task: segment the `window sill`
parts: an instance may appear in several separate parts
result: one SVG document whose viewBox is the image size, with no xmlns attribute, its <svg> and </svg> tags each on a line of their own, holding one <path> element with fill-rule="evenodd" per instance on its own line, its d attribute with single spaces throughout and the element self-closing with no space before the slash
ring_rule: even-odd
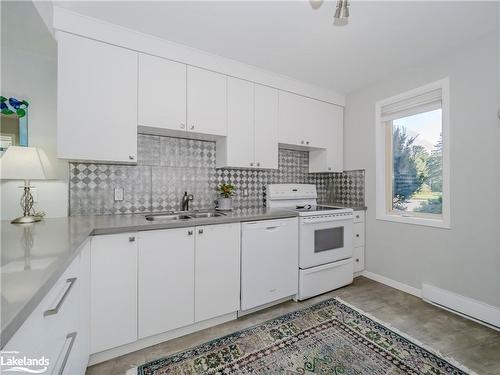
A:
<svg viewBox="0 0 500 375">
<path fill-rule="evenodd" d="M 405 216 L 394 214 L 387 214 L 377 215 L 376 219 L 379 220 L 408 224 L 432 227 L 444 229 L 451 229 L 449 221 L 444 218 L 440 219 L 429 218 L 416 216 Z"/>
</svg>

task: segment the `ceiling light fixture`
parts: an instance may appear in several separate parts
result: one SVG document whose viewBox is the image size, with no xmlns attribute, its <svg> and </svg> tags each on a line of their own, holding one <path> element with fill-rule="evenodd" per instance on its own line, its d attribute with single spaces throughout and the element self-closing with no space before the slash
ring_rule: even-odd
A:
<svg viewBox="0 0 500 375">
<path fill-rule="evenodd" d="M 349 16 L 349 4 L 348 0 L 338 0 L 336 10 L 334 16 L 335 19 L 347 19 Z"/>
</svg>

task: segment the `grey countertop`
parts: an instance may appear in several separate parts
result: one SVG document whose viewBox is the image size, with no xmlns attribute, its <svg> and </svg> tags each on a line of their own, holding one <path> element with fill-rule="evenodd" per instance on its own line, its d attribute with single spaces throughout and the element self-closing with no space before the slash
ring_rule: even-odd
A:
<svg viewBox="0 0 500 375">
<path fill-rule="evenodd" d="M 192 219 L 184 221 L 146 221 L 144 214 L 124 215 L 82 216 L 46 219 L 37 223 L 21 225 L 14 225 L 7 221 L 1 221 L 1 328 L 0 349 L 5 345 L 36 307 L 77 255 L 90 236 L 117 233 L 215 224 L 295 217 L 297 213 L 290 211 L 257 207 L 259 208 L 239 209 L 228 212 L 223 216 L 206 219 Z"/>
</svg>

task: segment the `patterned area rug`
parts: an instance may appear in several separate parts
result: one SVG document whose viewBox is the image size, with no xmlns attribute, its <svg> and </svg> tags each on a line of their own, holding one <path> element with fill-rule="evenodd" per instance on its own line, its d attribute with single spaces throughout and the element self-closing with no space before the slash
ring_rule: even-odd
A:
<svg viewBox="0 0 500 375">
<path fill-rule="evenodd" d="M 241 374 L 322 374 L 341 375 L 354 374 L 387 375 L 391 374 L 434 375 L 447 374 L 460 375 L 473 373 L 454 361 L 444 358 L 437 353 L 403 334 L 398 332 L 339 299 L 330 299 L 299 311 L 293 312 L 255 326 L 212 341 L 178 354 L 141 365 L 137 369 L 137 375 L 150 375 Z"/>
</svg>

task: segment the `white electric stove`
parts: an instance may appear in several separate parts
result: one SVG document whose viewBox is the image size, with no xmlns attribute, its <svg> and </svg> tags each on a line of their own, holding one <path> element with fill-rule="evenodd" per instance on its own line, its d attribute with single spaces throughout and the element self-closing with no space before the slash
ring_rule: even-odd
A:
<svg viewBox="0 0 500 375">
<path fill-rule="evenodd" d="M 273 184 L 267 186 L 267 207 L 272 208 L 279 208 L 296 211 L 299 216 L 299 288 L 298 299 L 302 300 L 333 290 L 351 283 L 353 279 L 353 210 L 349 208 L 323 205 L 317 204 L 317 195 L 316 186 L 312 184 Z"/>
</svg>

